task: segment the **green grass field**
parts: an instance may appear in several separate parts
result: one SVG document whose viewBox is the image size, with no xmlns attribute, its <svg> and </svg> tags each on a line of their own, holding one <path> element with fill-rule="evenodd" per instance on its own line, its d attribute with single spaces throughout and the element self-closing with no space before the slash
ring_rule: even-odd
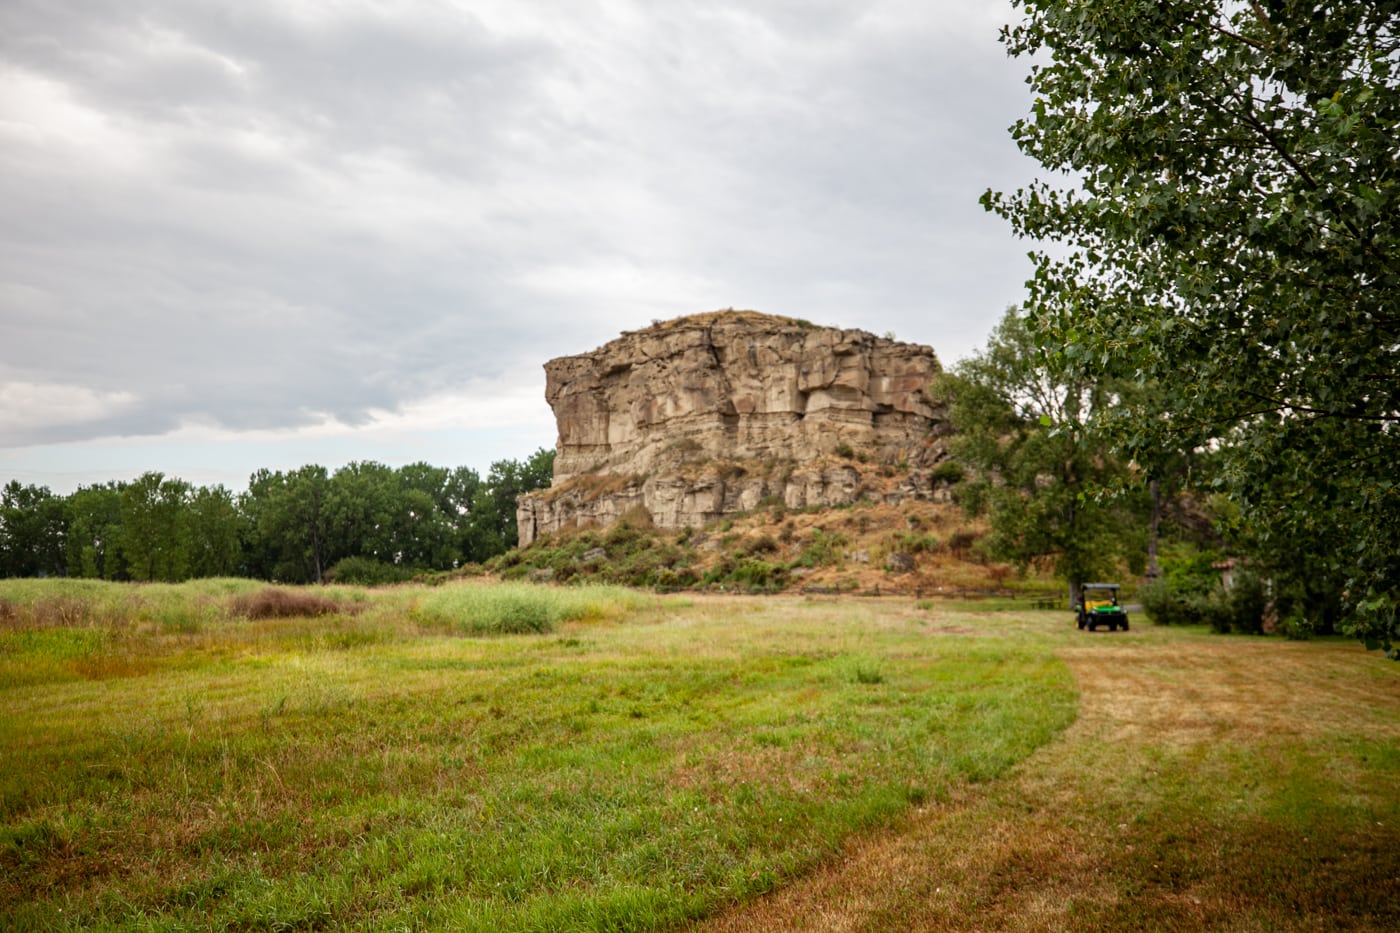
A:
<svg viewBox="0 0 1400 933">
<path fill-rule="evenodd" d="M 172 587 L 45 581 L 0 581 L 0 929 L 236 929 L 659 930 L 703 924 L 735 929 L 817 928 L 853 903 L 833 892 L 874 883 L 853 928 L 1069 928 L 1209 928 L 1229 916 L 1242 928 L 1390 927 L 1400 918 L 1400 671 L 1353 645 L 1217 637 L 1138 625 L 1132 633 L 1084 637 L 1065 613 L 1000 611 L 900 600 L 659 597 L 623 590 L 463 584 L 440 588 L 266 590 L 261 584 L 222 580 Z M 1263 675 L 1272 695 L 1239 696 Z M 977 859 L 1012 858 L 988 876 Z M 1052 887 L 1059 913 L 1041 904 Z"/>
</svg>

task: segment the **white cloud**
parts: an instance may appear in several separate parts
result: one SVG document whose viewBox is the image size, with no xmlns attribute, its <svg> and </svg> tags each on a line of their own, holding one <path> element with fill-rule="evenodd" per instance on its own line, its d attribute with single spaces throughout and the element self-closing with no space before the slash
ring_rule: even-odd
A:
<svg viewBox="0 0 1400 933">
<path fill-rule="evenodd" d="M 131 410 L 138 400 L 132 392 L 98 392 L 83 386 L 6 382 L 0 384 L 0 446 L 5 446 L 29 432 L 56 426 L 83 425 L 102 421 Z"/>
</svg>

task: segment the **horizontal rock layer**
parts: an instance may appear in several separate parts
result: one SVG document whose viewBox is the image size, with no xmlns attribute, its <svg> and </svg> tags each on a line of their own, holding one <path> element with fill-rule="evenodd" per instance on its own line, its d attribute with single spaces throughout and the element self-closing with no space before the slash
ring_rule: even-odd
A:
<svg viewBox="0 0 1400 933">
<path fill-rule="evenodd" d="M 723 467 L 694 476 L 675 474 L 628 478 L 599 492 L 591 476 L 565 487 L 520 497 L 517 514 L 521 547 L 527 546 L 540 536 L 575 527 L 591 525 L 606 526 L 644 510 L 641 518 L 665 529 L 700 528 L 723 517 L 777 502 L 790 509 L 850 505 L 861 499 L 896 502 L 914 499 L 948 501 L 949 487 L 927 470 L 910 470 L 896 483 L 871 483 L 869 474 L 855 467 L 827 465 L 776 476 L 737 474 Z"/>
</svg>

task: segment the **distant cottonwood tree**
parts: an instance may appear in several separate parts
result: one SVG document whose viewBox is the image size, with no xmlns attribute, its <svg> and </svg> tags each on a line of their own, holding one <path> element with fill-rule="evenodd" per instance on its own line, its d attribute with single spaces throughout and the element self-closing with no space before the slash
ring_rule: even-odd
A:
<svg viewBox="0 0 1400 933">
<path fill-rule="evenodd" d="M 120 494 L 121 546 L 132 579 L 138 581 L 178 581 L 188 578 L 190 569 L 190 531 L 186 503 L 190 490 L 189 484 L 177 478 L 166 478 L 163 473 L 151 471 L 143 474 L 123 488 Z"/>
<path fill-rule="evenodd" d="M 67 498 L 69 525 L 65 543 L 67 571 L 71 576 L 112 580 L 128 579 L 128 575 L 122 553 L 121 510 L 121 495 L 126 483 L 109 482 L 80 487 Z"/>
<path fill-rule="evenodd" d="M 1219 449 L 1225 490 L 1236 500 L 1264 559 L 1304 560 L 1301 571 L 1342 578 L 1352 630 L 1372 646 L 1391 646 L 1400 635 L 1400 255 L 1400 3 L 1309 0 L 1016 0 L 1026 19 L 1002 33 L 1011 54 L 1032 56 L 1033 113 L 1011 131 L 1022 150 L 1067 179 L 1063 187 L 1043 180 L 1013 194 L 987 192 L 983 202 L 1025 236 L 1059 244 L 1036 254 L 1028 326 L 1064 367 L 1123 376 L 1155 388 L 1144 404 L 1111 417 L 1121 451 L 1147 460 L 1173 445 Z"/>
<path fill-rule="evenodd" d="M 290 472 L 259 470 L 250 477 L 249 487 L 238 502 L 243 516 L 247 573 L 253 576 L 289 582 L 320 582 L 330 565 L 327 559 L 329 530 L 325 504 L 330 479 L 325 467 L 311 464 Z"/>
</svg>

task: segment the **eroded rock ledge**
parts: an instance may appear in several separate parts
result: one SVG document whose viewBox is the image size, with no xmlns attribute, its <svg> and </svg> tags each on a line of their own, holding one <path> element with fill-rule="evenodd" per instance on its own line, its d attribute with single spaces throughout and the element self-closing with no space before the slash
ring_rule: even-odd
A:
<svg viewBox="0 0 1400 933">
<path fill-rule="evenodd" d="M 802 321 L 750 312 L 725 311 L 687 316 L 628 333 L 592 352 L 556 359 L 546 363 L 546 397 L 556 417 L 559 433 L 552 488 L 521 497 L 518 508 L 521 547 L 543 534 L 574 525 L 607 524 L 641 507 L 660 528 L 695 527 L 770 500 L 782 500 L 789 508 L 846 505 L 864 496 L 931 498 L 935 493 L 930 468 L 944 457 L 941 415 L 926 393 L 940 367 L 932 348 L 881 338 L 863 331 L 818 327 Z M 887 482 L 871 482 L 877 471 Z"/>
</svg>

